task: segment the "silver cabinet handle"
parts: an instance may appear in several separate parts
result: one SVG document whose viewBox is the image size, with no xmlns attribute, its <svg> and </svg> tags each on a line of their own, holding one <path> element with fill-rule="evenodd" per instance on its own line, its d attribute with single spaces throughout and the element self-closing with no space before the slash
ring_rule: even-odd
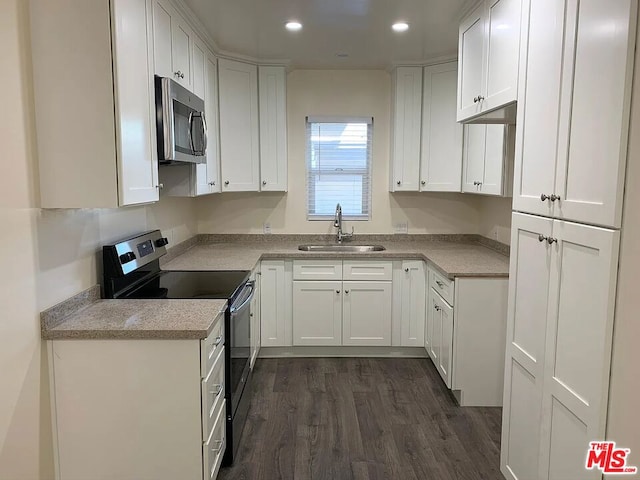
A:
<svg viewBox="0 0 640 480">
<path fill-rule="evenodd" d="M 435 281 L 439 288 L 443 288 L 444 285 L 443 282 L 442 282 L 438 280 Z"/>
<path fill-rule="evenodd" d="M 217 346 L 218 345 L 222 342 L 223 338 L 222 336 L 217 336 L 214 342 L 213 341 L 213 346 Z"/>
<path fill-rule="evenodd" d="M 209 182 L 208 184 L 211 186 L 215 186 L 215 182 Z"/>
<path fill-rule="evenodd" d="M 223 440 L 216 440 L 215 444 L 218 446 L 216 448 L 212 448 L 211 451 L 216 454 L 220 453 L 222 449 L 224 442 Z"/>
<path fill-rule="evenodd" d="M 156 185 L 156 189 L 159 189 L 160 190 L 164 188 L 164 187 L 163 183 L 158 183 L 160 184 Z"/>
<path fill-rule="evenodd" d="M 345 294 L 349 295 L 347 294 L 349 294 L 349 290 L 345 290 Z"/>
<path fill-rule="evenodd" d="M 224 182 L 225 186 L 228 186 L 230 182 L 228 180 Z"/>
<path fill-rule="evenodd" d="M 483 96 L 478 96 L 477 99 L 478 97 L 478 102 L 480 102 L 484 100 L 486 98 Z"/>
<path fill-rule="evenodd" d="M 421 185 L 424 185 L 422 186 L 426 185 L 426 181 L 424 180 L 422 180 L 421 183 Z"/>
<path fill-rule="evenodd" d="M 184 79 L 184 73 L 183 73 L 179 70 L 175 72 L 174 71 L 174 75 L 181 79 Z"/>
<path fill-rule="evenodd" d="M 405 268 L 404 271 L 407 273 L 409 273 L 409 268 Z"/>
<path fill-rule="evenodd" d="M 262 183 L 263 186 L 266 186 L 267 185 L 267 181 L 265 180 L 263 180 Z"/>
<path fill-rule="evenodd" d="M 543 202 L 551 198 L 547 195 L 543 193 L 540 197 L 541 201 L 543 201 Z"/>
<path fill-rule="evenodd" d="M 560 196 L 558 195 L 553 194 L 549 196 L 549 200 L 552 202 L 555 202 L 556 200 L 560 200 Z"/>
<path fill-rule="evenodd" d="M 474 100 L 474 104 L 478 102 L 479 101 L 479 97 L 475 96 L 477 97 L 474 97 L 473 102 Z"/>
<path fill-rule="evenodd" d="M 441 311 L 441 307 L 437 306 L 439 305 L 434 305 L 435 310 L 437 311 Z"/>
<path fill-rule="evenodd" d="M 396 182 L 398 186 L 401 185 L 401 181 L 399 180 Z"/>
<path fill-rule="evenodd" d="M 539 234 L 538 237 L 539 242 L 542 242 L 548 239 L 548 237 L 543 236 L 545 235 Z"/>
<path fill-rule="evenodd" d="M 547 239 L 548 244 L 551 245 L 554 243 L 556 243 L 559 241 L 555 238 L 549 237 Z"/>
<path fill-rule="evenodd" d="M 336 290 L 336 294 L 340 294 L 340 290 Z"/>
</svg>

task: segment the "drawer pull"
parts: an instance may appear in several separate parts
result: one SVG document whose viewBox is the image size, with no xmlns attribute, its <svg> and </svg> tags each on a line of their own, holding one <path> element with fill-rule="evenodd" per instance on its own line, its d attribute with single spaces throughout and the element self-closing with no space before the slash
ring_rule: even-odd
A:
<svg viewBox="0 0 640 480">
<path fill-rule="evenodd" d="M 209 393 L 216 397 L 219 396 L 223 389 L 223 385 L 219 384 L 217 384 L 216 386 L 215 384 L 215 389 Z"/>
<path fill-rule="evenodd" d="M 444 286 L 443 282 L 439 281 L 440 280 L 435 280 L 435 281 L 439 288 L 443 288 Z"/>
<path fill-rule="evenodd" d="M 214 347 L 219 345 L 222 341 L 223 340 L 223 336 L 217 336 L 213 344 Z"/>
<path fill-rule="evenodd" d="M 217 454 L 221 452 L 224 441 L 222 440 L 217 440 L 213 443 L 217 446 L 216 447 L 212 447 L 211 450 L 213 453 Z"/>
</svg>

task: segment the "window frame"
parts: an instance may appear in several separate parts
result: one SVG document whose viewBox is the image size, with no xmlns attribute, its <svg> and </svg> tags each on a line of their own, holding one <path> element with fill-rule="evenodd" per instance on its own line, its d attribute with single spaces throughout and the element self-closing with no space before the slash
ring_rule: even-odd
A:
<svg viewBox="0 0 640 480">
<path fill-rule="evenodd" d="M 362 197 L 362 205 L 368 207 L 367 212 L 360 215 L 347 214 L 343 211 L 343 220 L 348 221 L 370 221 L 372 214 L 372 188 L 373 134 L 374 121 L 373 117 L 326 116 L 307 116 L 305 120 L 305 163 L 306 185 L 306 206 L 305 206 L 307 221 L 331 221 L 335 218 L 334 214 L 316 214 L 309 211 L 312 195 L 315 194 L 316 182 L 310 182 L 311 173 L 320 174 L 328 174 L 339 175 L 334 168 L 324 171 L 320 169 L 314 170 L 310 169 L 310 145 L 311 140 L 310 131 L 310 125 L 316 123 L 336 123 L 341 124 L 358 123 L 367 125 L 367 144 L 366 167 L 361 169 L 351 169 L 343 175 L 357 175 L 362 176 L 364 185 L 364 180 L 368 178 L 368 189 L 363 188 Z"/>
</svg>

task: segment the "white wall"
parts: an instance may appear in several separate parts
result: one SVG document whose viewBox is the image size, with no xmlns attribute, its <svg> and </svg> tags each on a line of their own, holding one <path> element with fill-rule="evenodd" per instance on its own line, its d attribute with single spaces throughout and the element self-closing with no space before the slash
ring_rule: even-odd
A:
<svg viewBox="0 0 640 480">
<path fill-rule="evenodd" d="M 96 257 L 102 244 L 144 229 L 160 227 L 174 244 L 196 234 L 195 210 L 190 199 L 163 199 L 156 205 L 115 210 L 38 210 L 37 167 L 33 123 L 32 83 L 27 3 L 23 0 L 3 0 L 0 4 L 0 57 L 8 75 L 0 75 L 0 103 L 3 107 L 0 117 L 0 137 L 3 186 L 0 190 L 0 273 L 0 432 L 0 479 L 12 480 L 53 478 L 52 444 L 50 421 L 47 363 L 39 328 L 39 312 L 97 283 Z"/>
<path fill-rule="evenodd" d="M 391 84 L 388 72 L 373 70 L 295 70 L 287 76 L 289 181 L 289 193 L 241 193 L 207 196 L 197 200 L 199 231 L 203 233 L 262 233 L 265 221 L 271 223 L 273 233 L 334 233 L 331 221 L 306 221 L 305 117 L 311 115 L 373 116 L 374 120 L 372 170 L 373 192 L 372 217 L 370 221 L 347 223 L 347 228 L 355 227 L 356 233 L 393 233 L 393 224 L 408 222 L 410 233 L 477 233 L 479 229 L 481 202 L 476 196 L 458 194 L 388 193 Z"/>
<path fill-rule="evenodd" d="M 637 345 L 640 338 L 640 298 L 638 294 L 638 277 L 640 269 L 640 184 L 640 95 L 633 95 L 631 109 L 631 121 L 621 242 L 619 265 L 617 299 L 614 332 L 607 437 L 622 446 L 631 449 L 629 464 L 640 467 L 640 376 L 637 371 L 640 364 L 640 350 Z M 640 51 L 636 51 L 634 91 L 638 93 L 640 86 Z"/>
<path fill-rule="evenodd" d="M 481 203 L 481 213 L 479 230 L 479 234 L 506 244 L 510 244 L 511 228 L 512 198 L 492 197 L 483 197 Z"/>
</svg>

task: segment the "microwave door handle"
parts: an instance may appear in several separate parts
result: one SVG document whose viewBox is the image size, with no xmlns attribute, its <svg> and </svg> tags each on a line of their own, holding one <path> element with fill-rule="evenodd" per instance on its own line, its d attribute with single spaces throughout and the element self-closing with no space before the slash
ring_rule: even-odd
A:
<svg viewBox="0 0 640 480">
<path fill-rule="evenodd" d="M 202 156 L 205 155 L 206 148 L 207 144 L 207 129 L 204 114 L 203 112 L 195 112 L 197 113 L 190 112 L 190 142 L 192 151 L 194 155 Z M 202 136 L 201 148 L 196 149 L 195 142 L 193 137 L 194 131 L 194 118 L 199 118 L 200 120 Z"/>
</svg>

